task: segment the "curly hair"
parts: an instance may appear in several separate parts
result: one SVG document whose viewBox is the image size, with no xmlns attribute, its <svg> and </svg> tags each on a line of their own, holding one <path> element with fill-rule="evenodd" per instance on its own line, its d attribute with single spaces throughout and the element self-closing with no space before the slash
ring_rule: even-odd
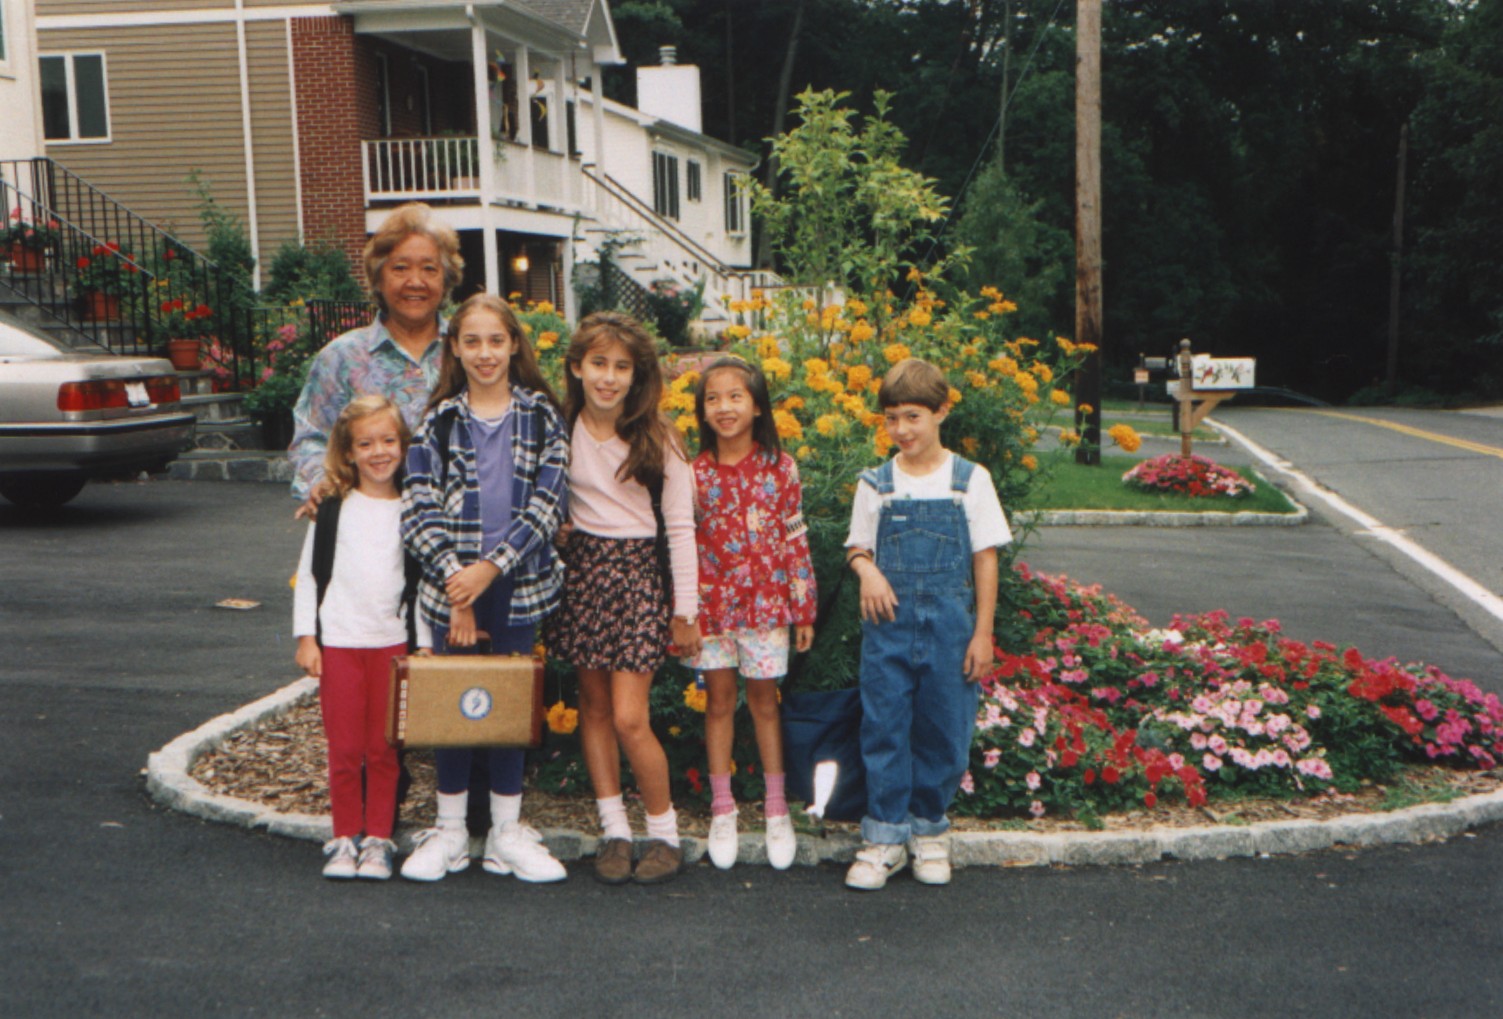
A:
<svg viewBox="0 0 1503 1019">
<path fill-rule="evenodd" d="M 459 240 L 457 232 L 437 217 L 430 206 L 418 201 L 399 206 L 388 215 L 379 228 L 368 240 L 363 250 L 363 263 L 369 287 L 381 311 L 388 312 L 381 290 L 381 274 L 394 249 L 413 235 L 423 235 L 432 240 L 438 250 L 443 270 L 443 301 L 447 301 L 453 289 L 462 279 L 464 261 L 459 252 Z"/>
</svg>

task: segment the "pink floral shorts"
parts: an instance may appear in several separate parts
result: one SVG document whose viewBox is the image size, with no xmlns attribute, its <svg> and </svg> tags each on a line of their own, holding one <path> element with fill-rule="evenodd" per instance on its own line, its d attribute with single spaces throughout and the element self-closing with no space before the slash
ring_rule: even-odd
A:
<svg viewBox="0 0 1503 1019">
<path fill-rule="evenodd" d="M 701 652 L 696 656 L 683 659 L 685 667 L 702 671 L 722 669 L 735 669 L 746 679 L 780 679 L 787 674 L 790 648 L 790 631 L 786 626 L 766 631 L 743 630 L 703 637 Z"/>
</svg>

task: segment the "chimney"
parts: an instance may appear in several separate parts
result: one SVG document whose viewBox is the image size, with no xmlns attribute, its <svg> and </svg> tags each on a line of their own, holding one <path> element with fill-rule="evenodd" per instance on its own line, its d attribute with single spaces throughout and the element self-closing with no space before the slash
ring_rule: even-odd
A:
<svg viewBox="0 0 1503 1019">
<path fill-rule="evenodd" d="M 700 69 L 694 65 L 678 65 L 675 46 L 665 45 L 659 48 L 660 66 L 638 68 L 636 73 L 637 89 L 637 107 L 643 113 L 697 133 L 702 132 Z"/>
</svg>

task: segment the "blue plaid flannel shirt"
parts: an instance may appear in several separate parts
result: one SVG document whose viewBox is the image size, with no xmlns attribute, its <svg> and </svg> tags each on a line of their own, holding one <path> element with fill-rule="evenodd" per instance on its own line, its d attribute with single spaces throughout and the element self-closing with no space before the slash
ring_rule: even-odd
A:
<svg viewBox="0 0 1503 1019">
<path fill-rule="evenodd" d="M 484 557 L 515 581 L 509 622 L 518 625 L 539 622 L 557 607 L 562 591 L 564 567 L 552 540 L 566 517 L 569 440 L 559 413 L 543 395 L 516 385 L 512 391 L 517 423 L 512 438 L 514 516 L 498 546 L 482 551 L 479 478 L 469 424 L 468 394 L 463 392 L 440 403 L 423 419 L 409 451 L 403 490 L 402 534 L 406 546 L 424 565 L 417 598 L 421 615 L 431 627 L 447 626 L 450 607 L 444 586 L 447 578 Z M 447 471 L 436 444 L 435 422 L 450 416 Z"/>
</svg>

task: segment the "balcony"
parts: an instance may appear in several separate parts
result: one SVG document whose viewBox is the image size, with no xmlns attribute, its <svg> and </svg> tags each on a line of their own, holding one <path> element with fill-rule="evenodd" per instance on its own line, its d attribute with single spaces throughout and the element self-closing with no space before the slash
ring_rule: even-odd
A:
<svg viewBox="0 0 1503 1019">
<path fill-rule="evenodd" d="M 376 203 L 442 200 L 449 203 L 493 204 L 573 214 L 580 212 L 583 182 L 578 163 L 560 153 L 501 140 L 483 148 L 475 135 L 383 139 L 363 142 L 364 155 L 362 166 L 366 208 Z M 487 196 L 482 189 L 482 158 L 490 158 L 494 180 L 493 189 Z"/>
</svg>

